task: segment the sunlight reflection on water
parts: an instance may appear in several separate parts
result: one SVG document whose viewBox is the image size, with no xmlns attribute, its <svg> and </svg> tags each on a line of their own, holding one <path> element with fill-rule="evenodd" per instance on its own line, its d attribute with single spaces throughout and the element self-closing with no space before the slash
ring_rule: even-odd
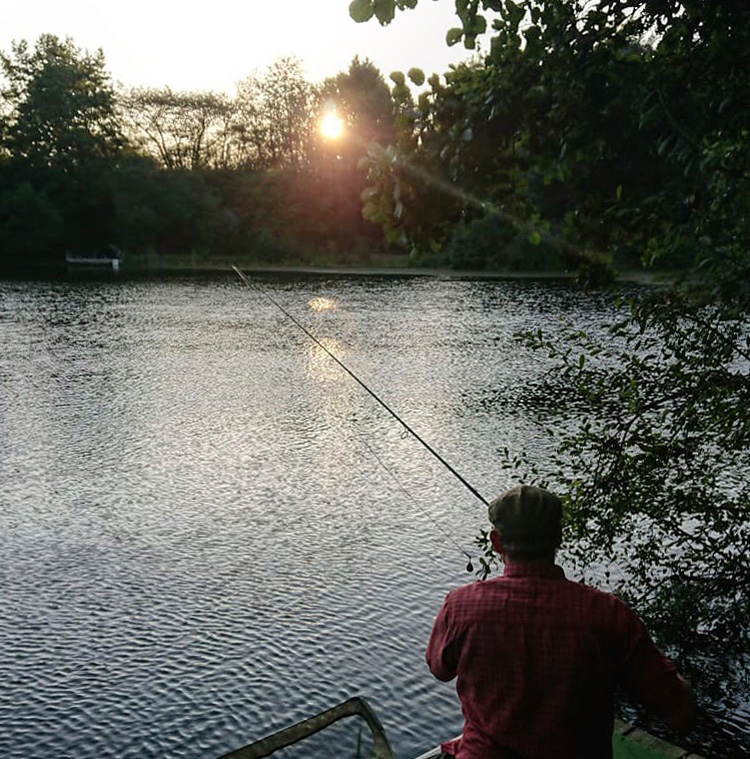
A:
<svg viewBox="0 0 750 759">
<path fill-rule="evenodd" d="M 467 580 L 464 556 L 435 527 L 432 518 L 467 551 L 485 513 L 477 501 L 325 355 L 270 305 L 228 276 L 210 279 L 98 282 L 0 282 L 0 542 L 3 615 L 0 619 L 0 655 L 5 674 L 0 696 L 0 754 L 4 757 L 214 757 L 358 693 L 371 699 L 399 756 L 411 757 L 459 731 L 461 719 L 452 687 L 433 681 L 422 660 L 430 624 L 448 589 Z M 566 285 L 532 282 L 482 282 L 397 278 L 269 278 L 264 285 L 480 490 L 490 496 L 511 483 L 498 468 L 498 450 L 523 444 L 544 454 L 544 438 L 533 412 L 515 402 L 515 391 L 545 368 L 513 344 L 514 330 L 541 326 L 555 328 L 562 316 L 593 329 L 612 317 L 606 298 L 584 298 Z M 415 509 L 367 448 L 371 447 L 424 509 Z"/>
</svg>

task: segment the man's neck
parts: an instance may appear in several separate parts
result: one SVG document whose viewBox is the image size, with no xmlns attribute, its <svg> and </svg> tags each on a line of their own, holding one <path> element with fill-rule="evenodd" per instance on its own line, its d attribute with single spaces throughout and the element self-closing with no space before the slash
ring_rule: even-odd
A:
<svg viewBox="0 0 750 759">
<path fill-rule="evenodd" d="M 554 557 L 550 558 L 527 560 L 518 560 L 504 561 L 504 568 L 503 575 L 509 577 L 532 577 L 530 576 L 555 578 L 564 577 L 564 574 L 561 568 L 555 564 Z"/>
<path fill-rule="evenodd" d="M 501 557 L 505 566 L 517 565 L 533 567 L 536 566 L 555 566 L 555 552 L 541 557 L 530 559 L 512 559 L 503 553 Z"/>
</svg>

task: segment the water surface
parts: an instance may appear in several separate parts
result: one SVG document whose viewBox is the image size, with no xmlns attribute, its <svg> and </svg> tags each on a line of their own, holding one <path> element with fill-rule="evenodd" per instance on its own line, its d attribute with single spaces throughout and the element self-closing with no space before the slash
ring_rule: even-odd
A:
<svg viewBox="0 0 750 759">
<path fill-rule="evenodd" d="M 483 506 L 269 301 L 229 276 L 159 280 L 0 282 L 0 647 L 0 756 L 12 758 L 192 757 L 210 759 L 357 694 L 370 698 L 400 758 L 410 757 L 461 731 L 460 713 L 452 686 L 432 680 L 422 657 L 432 621 L 448 589 L 471 579 L 463 568 L 485 514 Z M 531 281 L 460 281 L 419 278 L 265 277 L 258 280 L 483 493 L 491 497 L 513 482 L 499 467 L 501 448 L 528 447 L 543 456 L 545 441 L 534 413 L 514 402 L 515 392 L 544 371 L 544 361 L 521 350 L 511 337 L 520 327 L 557 329 L 562 319 L 596 330 L 613 317 L 608 299 L 583 296 L 566 285 Z M 357 728 L 341 728 L 342 745 L 353 745 Z"/>
</svg>

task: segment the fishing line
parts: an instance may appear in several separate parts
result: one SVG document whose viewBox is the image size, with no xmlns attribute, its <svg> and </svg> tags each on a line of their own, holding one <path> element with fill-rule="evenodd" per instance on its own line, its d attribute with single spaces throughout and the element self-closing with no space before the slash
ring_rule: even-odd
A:
<svg viewBox="0 0 750 759">
<path fill-rule="evenodd" d="M 269 294 L 262 288 L 254 283 L 237 267 L 233 265 L 232 268 L 246 286 L 253 288 L 260 293 L 285 315 L 353 379 L 396 420 L 441 463 L 478 499 L 487 507 L 490 503 L 451 465 L 389 406 L 300 322 Z"/>
<path fill-rule="evenodd" d="M 385 463 L 363 436 L 356 429 L 355 431 L 360 440 L 369 451 L 378 463 L 394 481 L 398 487 L 406 496 L 409 500 L 433 525 L 457 550 L 468 558 L 468 562 L 466 568 L 469 573 L 474 571 L 471 554 L 462 548 L 455 538 L 444 529 L 427 510 L 422 507 L 417 500 L 403 484 L 396 475 Z"/>
</svg>

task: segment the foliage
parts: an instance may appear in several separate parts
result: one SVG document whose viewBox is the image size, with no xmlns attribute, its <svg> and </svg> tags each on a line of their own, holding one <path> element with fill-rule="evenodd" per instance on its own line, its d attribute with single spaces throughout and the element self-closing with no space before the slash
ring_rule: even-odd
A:
<svg viewBox="0 0 750 759">
<path fill-rule="evenodd" d="M 52 35 L 42 35 L 32 52 L 25 41 L 13 44 L 10 55 L 0 54 L 0 65 L 8 83 L 1 93 L 10 112 L 2 143 L 12 158 L 25 161 L 41 170 L 51 166 L 73 171 L 83 163 L 99 160 L 114 160 L 122 144 L 114 111 L 114 95 L 106 73 L 103 54 L 100 50 L 94 54 L 82 53 L 70 39 L 63 41 Z"/>
<path fill-rule="evenodd" d="M 288 57 L 240 82 L 234 99 L 208 92 L 176 92 L 167 88 L 112 91 L 101 52 L 92 55 L 46 34 L 33 49 L 21 42 L 1 59 L 6 80 L 0 103 L 0 262 L 17 267 L 61 264 L 65 250 L 91 251 L 112 243 L 147 263 L 217 255 L 276 262 L 349 262 L 383 248 L 382 230 L 362 218 L 360 196 L 366 180 L 356 164 L 369 141 L 388 141 L 394 136 L 392 100 L 381 74 L 371 62 L 355 59 L 348 69 L 317 87 L 307 81 L 298 60 Z M 317 120 L 323 102 L 335 102 L 356 138 L 327 144 L 318 137 Z"/>
<path fill-rule="evenodd" d="M 744 410 L 750 400 L 750 333 L 746 309 L 722 300 L 697 303 L 693 293 L 664 288 L 633 299 L 617 322 L 597 336 L 576 328 L 555 340 L 540 331 L 520 336 L 527 348 L 548 354 L 553 366 L 540 383 L 524 388 L 522 402 L 533 406 L 545 423 L 554 453 L 544 460 L 532 460 L 525 451 L 503 451 L 503 465 L 514 479 L 545 485 L 562 494 L 566 503 L 565 560 L 575 577 L 603 584 L 635 607 L 658 642 L 676 658 L 698 692 L 701 702 L 723 720 L 732 714 L 738 702 L 748 697 L 750 634 L 750 489 L 746 474 L 750 461 L 750 422 Z M 724 756 L 744 756 L 731 722 L 702 736 L 702 751 Z M 480 575 L 487 576 L 495 566 L 485 533 L 477 539 L 485 555 Z"/>
<path fill-rule="evenodd" d="M 319 91 L 320 110 L 332 110 L 345 121 L 348 140 L 345 134 L 343 148 L 339 145 L 334 146 L 338 155 L 344 157 L 349 154 L 354 162 L 364 155 L 369 144 L 374 142 L 384 146 L 395 140 L 394 107 L 389 89 L 379 69 L 369 59 L 361 60 L 355 56 L 348 69 L 324 81 Z"/>
<path fill-rule="evenodd" d="M 314 126 L 316 98 L 313 86 L 306 80 L 300 62 L 292 57 L 284 57 L 274 62 L 263 75 L 255 74 L 238 83 L 235 103 L 236 115 L 233 125 L 233 137 L 238 147 L 238 165 L 255 169 L 266 169 L 287 166 L 300 167 L 306 165 L 309 143 Z"/>
<path fill-rule="evenodd" d="M 395 140 L 394 106 L 389 89 L 379 69 L 370 61 L 354 57 L 348 69 L 323 82 L 318 93 L 318 113 L 334 112 L 344 123 L 344 131 L 337 140 L 328 140 L 318 134 L 310 143 L 310 179 L 318 186 L 313 196 L 325 207 L 320 220 L 328 227 L 324 234 L 337 246 L 383 248 L 383 236 L 380 226 L 372 223 L 362 212 L 361 196 L 366 187 L 366 177 L 360 166 L 361 159 L 370 151 Z"/>
<path fill-rule="evenodd" d="M 0 55 L 0 63 L 6 82 L 2 95 L 6 112 L 1 141 L 6 156 L 1 172 L 15 190 L 4 195 L 5 216 L 0 221 L 6 259 L 21 263 L 24 257 L 39 259 L 51 253 L 61 255 L 62 249 L 90 249 L 112 241 L 111 173 L 123 151 L 124 144 L 115 115 L 113 92 L 108 80 L 101 51 L 93 55 L 79 51 L 70 40 L 62 41 L 51 35 L 42 35 L 32 52 L 25 42 L 14 44 L 10 55 Z M 44 222 L 50 225 L 46 233 L 33 229 Z M 28 242 L 21 242 L 22 230 L 28 230 Z"/>
<path fill-rule="evenodd" d="M 14 187 L 10 187 L 0 192 L 0 261 L 6 265 L 20 265 L 34 259 L 40 253 L 61 246 L 63 227 L 61 215 L 44 193 L 38 191 L 28 182 L 24 181 Z"/>
<path fill-rule="evenodd" d="M 375 16 L 381 24 L 386 25 L 392 21 L 395 15 L 396 8 L 403 9 L 416 7 L 418 0 L 354 0 L 350 4 L 349 9 L 351 17 L 358 22 L 364 22 Z"/>
<path fill-rule="evenodd" d="M 453 235 L 442 250 L 430 257 L 423 259 L 425 263 L 435 266 L 469 270 L 482 270 L 516 272 L 546 272 L 559 273 L 564 270 L 563 261 L 558 251 L 547 243 L 539 241 L 532 242 L 524 232 L 519 233 L 515 227 L 498 216 L 490 215 L 485 217 L 478 218 L 467 224 L 458 225 Z"/>
<path fill-rule="evenodd" d="M 168 169 L 199 169 L 205 167 L 223 168 L 230 164 L 232 156 L 231 129 L 233 114 L 232 105 L 225 96 L 208 92 L 173 92 L 169 87 L 159 88 L 134 88 L 120 95 L 119 108 L 122 120 L 132 143 L 139 146 L 144 153 L 152 156 Z"/>
<path fill-rule="evenodd" d="M 116 239 L 125 250 L 136 254 L 152 250 L 171 256 L 187 255 L 193 252 L 207 252 L 215 249 L 227 224 L 220 196 L 211 186 L 203 172 L 185 170 L 159 171 L 150 160 L 131 155 L 122 165 L 113 178 L 113 187 Z"/>
<path fill-rule="evenodd" d="M 388 242 L 401 244 L 411 249 L 412 256 L 415 260 L 438 251 L 443 241 L 450 235 L 461 218 L 461 206 L 455 202 L 456 192 L 441 164 L 442 156 L 430 146 L 430 135 L 417 131 L 416 126 L 420 113 L 417 108 L 403 72 L 392 72 L 390 77 L 393 84 L 392 93 L 395 109 L 396 141 L 388 146 L 372 144 L 359 165 L 367 172 L 370 185 L 362 194 L 363 214 L 366 219 L 382 225 Z M 409 71 L 409 80 L 415 83 L 424 80 L 423 72 L 417 68 Z M 434 76 L 430 81 L 433 88 L 439 87 Z M 423 98 L 419 97 L 419 107 L 424 107 Z"/>
<path fill-rule="evenodd" d="M 737 411 L 750 401 L 750 333 L 739 311 L 723 303 L 699 305 L 684 295 L 666 290 L 632 302 L 625 316 L 598 337 L 577 330 L 554 342 L 540 331 L 522 336 L 527 347 L 548 353 L 556 367 L 540 385 L 528 390 L 532 398 L 567 398 L 567 402 L 547 420 L 557 444 L 555 455 L 548 462 L 522 462 L 530 478 L 551 482 L 566 495 L 571 556 L 585 569 L 597 564 L 608 566 L 619 553 L 626 557 L 627 573 L 612 583 L 646 615 L 658 637 L 688 654 L 714 652 L 720 640 L 725 651 L 742 652 L 750 648 L 750 634 L 742 620 L 750 614 L 750 489 L 744 474 L 750 462 L 750 419 Z M 686 595 L 691 599 L 689 617 L 666 613 L 675 599 L 684 604 Z M 519 458 L 508 455 L 507 463 L 515 468 Z"/>
<path fill-rule="evenodd" d="M 596 276 L 617 264 L 631 267 L 643 264 L 685 268 L 702 250 L 736 257 L 736 241 L 747 235 L 747 108 L 748 10 L 731 3 L 563 2 L 559 0 L 525 0 L 521 2 L 482 2 L 480 6 L 494 14 L 490 56 L 429 80 L 430 89 L 419 95 L 416 108 L 405 108 L 398 143 L 387 161 L 372 165 L 370 203 L 390 236 L 403 236 L 420 253 L 442 247 L 453 233 L 453 223 L 410 225 L 409 209 L 399 207 L 394 191 L 417 208 L 432 207 L 436 186 L 446 195 L 444 217 L 469 223 L 479 215 L 494 214 L 527 234 L 531 242 L 545 239 L 560 250 L 571 269 L 581 265 Z M 456 4 L 462 24 L 460 34 L 469 45 L 488 21 L 478 21 L 478 2 Z"/>
<path fill-rule="evenodd" d="M 291 56 L 277 60 L 263 72 L 257 72 L 239 82 L 235 98 L 212 92 L 175 92 L 168 88 L 133 88 L 120 94 L 119 114 L 131 142 L 167 169 L 238 169 L 261 170 L 306 165 L 314 122 L 316 102 L 315 88 L 306 80 L 300 62 Z"/>
</svg>

